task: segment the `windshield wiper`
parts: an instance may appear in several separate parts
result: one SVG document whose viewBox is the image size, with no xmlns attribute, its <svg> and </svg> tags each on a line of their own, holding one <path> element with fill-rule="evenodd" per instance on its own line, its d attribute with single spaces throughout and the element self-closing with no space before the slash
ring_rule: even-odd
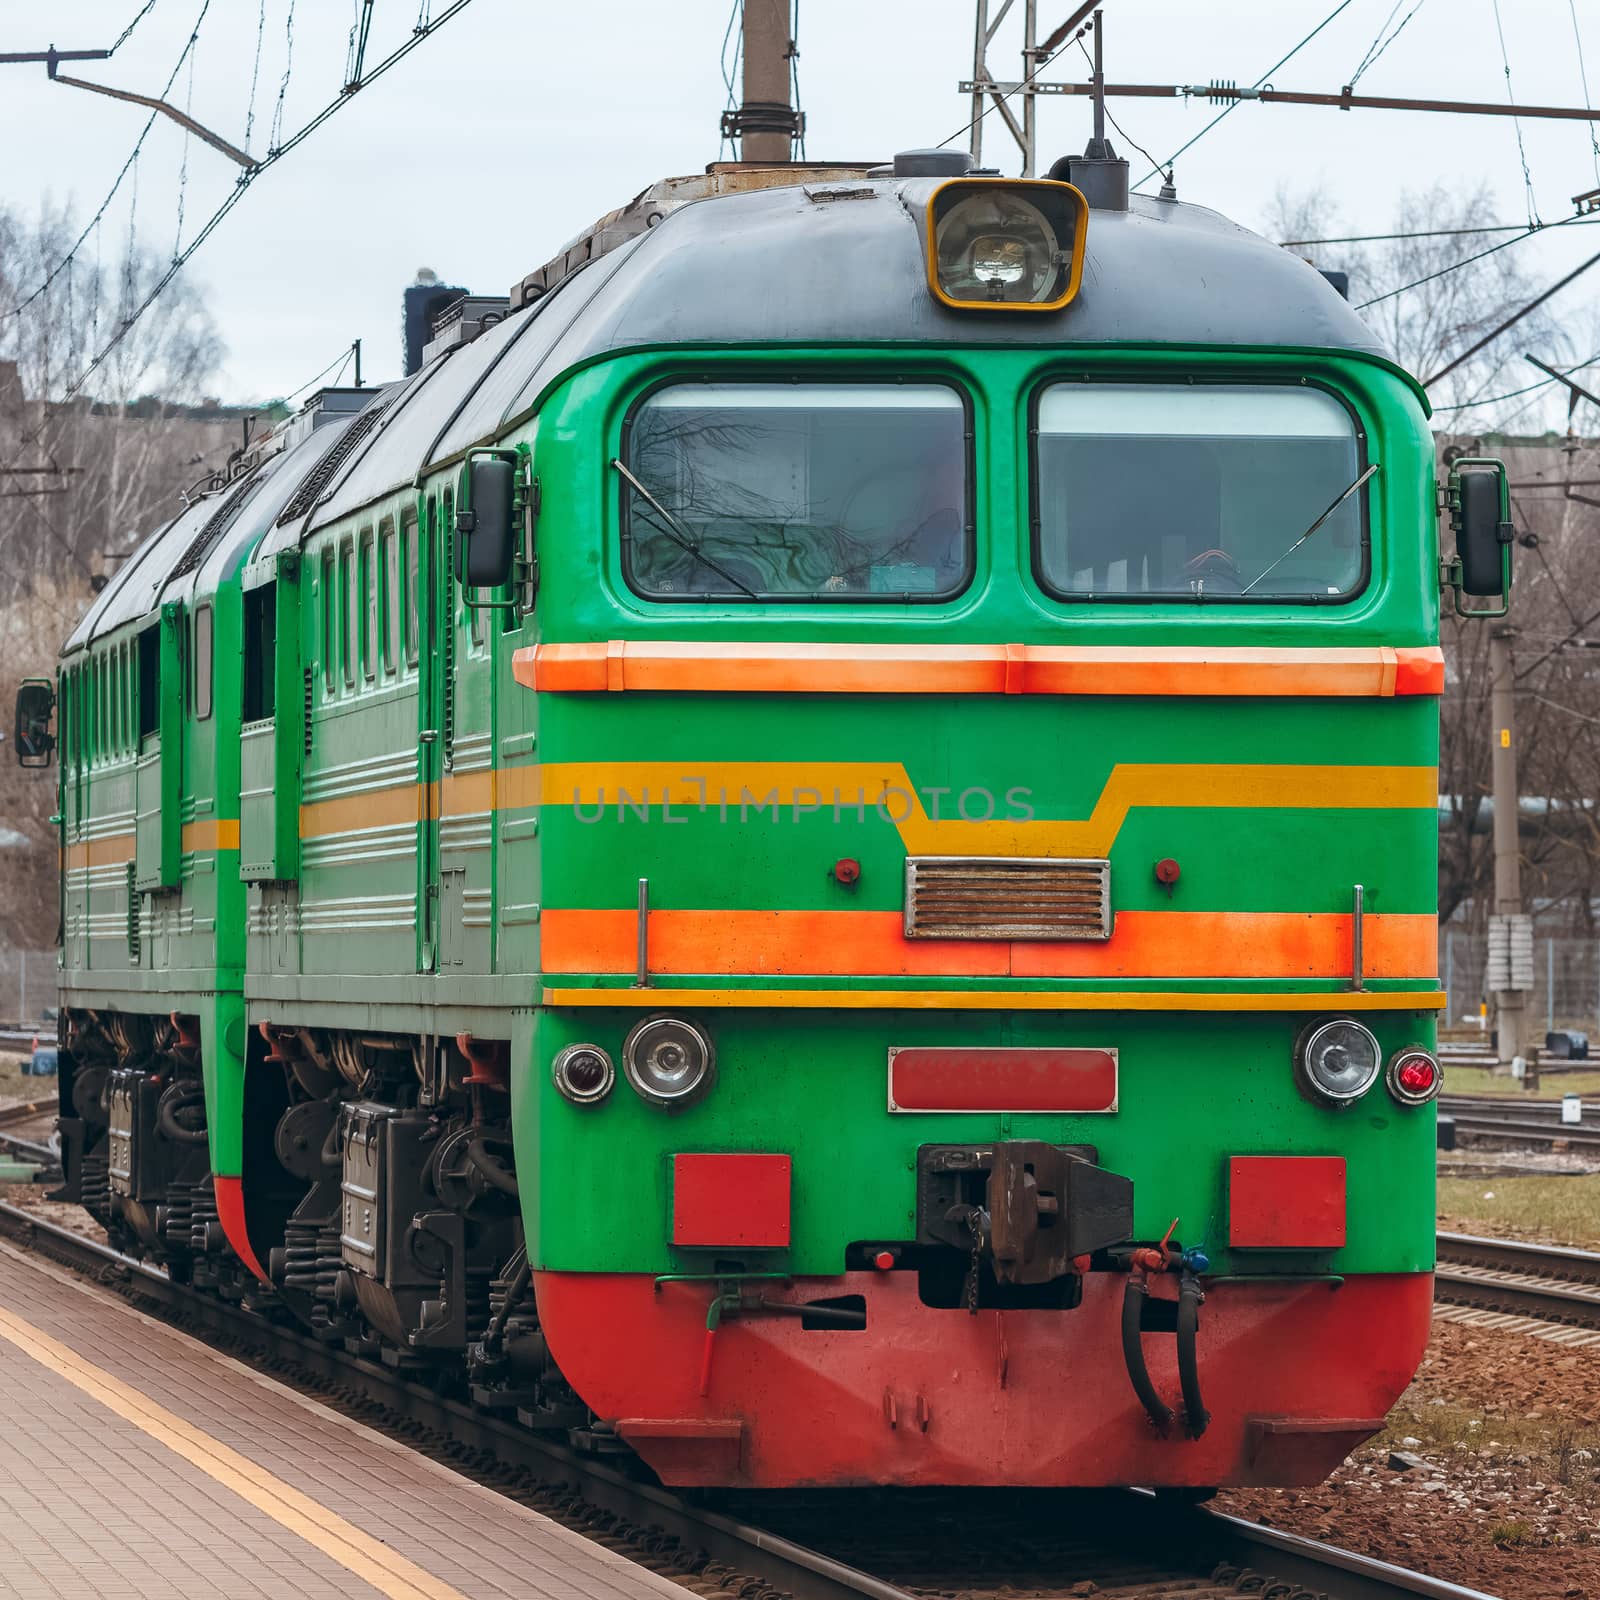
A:
<svg viewBox="0 0 1600 1600">
<path fill-rule="evenodd" d="M 1372 463 L 1325 509 L 1296 541 L 1239 592 L 1245 595 L 1287 559 L 1316 532 L 1340 506 L 1378 472 L 1380 463 Z"/>
<path fill-rule="evenodd" d="M 750 598 L 758 598 L 757 593 L 729 572 L 701 549 L 680 522 L 656 498 L 619 458 L 613 458 L 611 465 L 624 479 L 658 514 L 662 521 L 662 529 L 674 542 L 700 562 Z"/>
</svg>

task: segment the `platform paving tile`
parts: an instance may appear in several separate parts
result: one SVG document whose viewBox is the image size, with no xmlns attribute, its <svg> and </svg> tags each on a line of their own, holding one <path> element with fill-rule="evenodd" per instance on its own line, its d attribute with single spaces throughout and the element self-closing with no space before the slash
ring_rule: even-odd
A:
<svg viewBox="0 0 1600 1600">
<path fill-rule="evenodd" d="M 10 1313 L 371 1537 L 470 1600 L 683 1600 L 679 1587 L 538 1514 L 255 1372 L 134 1309 L 115 1296 L 0 1244 L 0 1310 Z M 146 1597 L 203 1594 L 225 1600 L 291 1595 L 297 1600 L 362 1600 L 380 1591 L 68 1381 L 0 1340 L 0 1417 L 16 1418 L 0 1439 L 0 1544 L 0 1600 L 8 1600 L 13 1564 L 23 1560 L 55 1584 L 68 1581 L 71 1554 L 97 1551 L 135 1586 L 122 1592 Z M 36 1584 L 17 1591 L 30 1599 L 52 1593 Z"/>
</svg>

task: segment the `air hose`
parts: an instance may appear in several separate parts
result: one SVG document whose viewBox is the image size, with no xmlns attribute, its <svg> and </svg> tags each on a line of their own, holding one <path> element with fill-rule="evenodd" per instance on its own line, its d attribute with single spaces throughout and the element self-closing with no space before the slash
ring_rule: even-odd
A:
<svg viewBox="0 0 1600 1600">
<path fill-rule="evenodd" d="M 1197 1343 L 1199 1306 L 1205 1299 L 1199 1276 L 1186 1266 L 1181 1278 L 1176 1317 L 1177 1362 L 1184 1406 L 1186 1431 L 1191 1439 L 1199 1439 L 1206 1430 L 1211 1418 L 1202 1401 L 1198 1367 Z"/>
<path fill-rule="evenodd" d="M 1143 1351 L 1141 1332 L 1142 1315 L 1148 1294 L 1145 1268 L 1136 1264 L 1130 1271 L 1124 1291 L 1121 1316 L 1121 1340 L 1125 1363 L 1133 1388 L 1157 1432 L 1164 1436 L 1170 1427 L 1174 1414 L 1158 1394 L 1150 1377 Z"/>
</svg>

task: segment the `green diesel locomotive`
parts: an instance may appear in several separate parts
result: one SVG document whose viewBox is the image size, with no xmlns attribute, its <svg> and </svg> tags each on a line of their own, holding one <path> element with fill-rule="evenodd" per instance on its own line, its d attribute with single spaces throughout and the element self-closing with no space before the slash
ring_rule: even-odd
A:
<svg viewBox="0 0 1600 1600">
<path fill-rule="evenodd" d="M 33 761 L 60 743 L 62 1141 L 68 1187 L 124 1247 L 392 1364 L 470 1384 L 477 1399 L 597 1448 L 633 1450 L 666 1481 L 702 1485 L 1280 1483 L 1316 1481 L 1383 1419 L 1425 1346 L 1433 1260 L 1439 592 L 1503 597 L 1510 578 L 1502 471 L 1464 463 L 1448 487 L 1460 554 L 1441 574 L 1426 397 L 1315 268 L 1200 207 L 1128 195 L 1120 163 L 1073 159 L 1039 182 L 976 174 L 953 152 L 909 152 L 889 168 L 720 166 L 646 190 L 493 305 L 470 301 L 421 370 L 380 390 L 327 390 L 138 548 L 63 648 L 57 682 L 23 687 L 18 745 Z"/>
</svg>

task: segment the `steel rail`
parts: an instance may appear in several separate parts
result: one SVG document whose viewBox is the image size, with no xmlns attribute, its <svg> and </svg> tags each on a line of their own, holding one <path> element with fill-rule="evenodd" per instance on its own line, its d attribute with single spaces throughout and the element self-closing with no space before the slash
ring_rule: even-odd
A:
<svg viewBox="0 0 1600 1600">
<path fill-rule="evenodd" d="M 1530 1316 L 1536 1320 L 1600 1330 L 1600 1253 L 1512 1240 L 1442 1232 L 1438 1234 L 1434 1297 L 1442 1302 Z"/>
<path fill-rule="evenodd" d="M 1454 1118 L 1458 1133 L 1468 1133 L 1504 1141 L 1540 1144 L 1561 1140 L 1572 1146 L 1600 1147 L 1600 1120 L 1571 1124 L 1560 1121 L 1561 1108 L 1558 1102 L 1496 1100 L 1492 1101 L 1462 1096 L 1441 1096 L 1438 1103 L 1440 1112 Z M 1589 1105 L 1584 1109 L 1591 1114 L 1600 1109 Z"/>
<path fill-rule="evenodd" d="M 805 1600 L 921 1600 L 920 1590 L 908 1589 L 758 1526 L 690 1501 L 480 1409 L 452 1400 L 385 1368 L 325 1345 L 298 1329 L 171 1281 L 165 1272 L 10 1204 L 0 1202 L 0 1236 L 101 1279 L 113 1279 L 181 1314 L 185 1320 L 363 1397 L 432 1431 L 526 1470 L 542 1481 L 576 1488 L 587 1503 L 633 1523 L 656 1529 L 740 1572 L 751 1572 Z M 1333 1600 L 1494 1600 L 1476 1590 L 1206 1508 L 1171 1509 L 1148 1490 L 1124 1492 L 1177 1547 L 1196 1549 L 1241 1571 L 1270 1569 L 1274 1579 L 1310 1587 Z M 1193 1587 L 1195 1572 L 1183 1572 L 1169 1580 L 1185 1591 Z M 1172 1593 L 1167 1580 L 1155 1580 L 1150 1593 Z"/>
</svg>

